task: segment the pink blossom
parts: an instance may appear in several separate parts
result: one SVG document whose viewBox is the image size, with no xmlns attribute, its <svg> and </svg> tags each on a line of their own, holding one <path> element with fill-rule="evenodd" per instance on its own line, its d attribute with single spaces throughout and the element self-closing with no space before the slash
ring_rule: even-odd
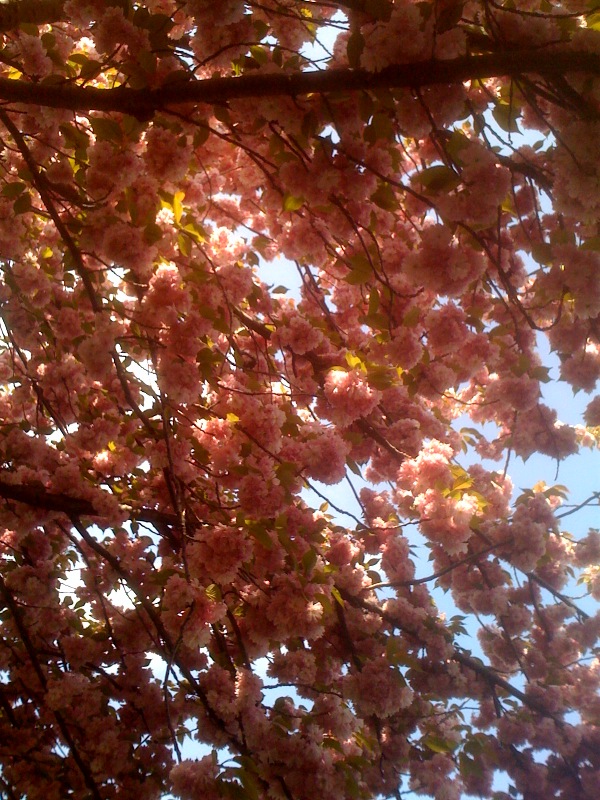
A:
<svg viewBox="0 0 600 800">
<path fill-rule="evenodd" d="M 269 668 L 269 674 L 285 683 L 289 682 L 311 684 L 315 681 L 316 669 L 315 658 L 313 654 L 306 650 L 302 649 L 282 653 L 276 654 Z"/>
<path fill-rule="evenodd" d="M 132 184 L 141 171 L 141 163 L 136 153 L 132 150 L 119 151 L 107 141 L 96 141 L 90 152 L 89 166 L 86 174 L 87 182 L 87 188 L 93 197 L 103 198 L 113 191 L 118 191 Z"/>
<path fill-rule="evenodd" d="M 161 617 L 165 626 L 176 641 L 181 637 L 185 645 L 193 649 L 205 644 L 210 638 L 209 624 L 218 620 L 225 612 L 223 606 L 210 600 L 205 592 L 200 586 L 192 584 L 179 575 L 173 575 L 168 579 L 163 600 Z"/>
<path fill-rule="evenodd" d="M 575 549 L 575 557 L 577 565 L 584 566 L 598 564 L 600 561 L 600 531 L 594 529 L 590 529 L 587 535 L 577 542 Z"/>
<path fill-rule="evenodd" d="M 358 704 L 363 714 L 374 714 L 380 717 L 390 717 L 411 705 L 413 698 L 413 692 L 405 683 L 399 672 L 388 663 L 386 659 L 381 658 L 369 661 L 359 673 L 349 678 L 347 682 L 348 689 L 354 702 Z"/>
<path fill-rule="evenodd" d="M 124 17 L 123 11 L 117 7 L 108 7 L 104 12 L 100 20 L 92 31 L 98 52 L 103 53 L 110 53 L 120 44 L 125 44 L 132 53 L 148 48 L 148 33 Z"/>
<path fill-rule="evenodd" d="M 272 581 L 272 588 L 265 611 L 268 619 L 275 627 L 279 636 L 288 630 L 301 630 L 304 638 L 318 638 L 323 632 L 322 624 L 323 610 L 322 604 L 309 599 L 300 591 L 295 579 L 282 577 Z"/>
<path fill-rule="evenodd" d="M 404 581 L 411 580 L 414 576 L 415 569 L 414 564 L 410 556 L 409 543 L 404 537 L 392 535 L 387 538 L 382 549 L 382 565 L 389 579 L 393 581 Z"/>
<path fill-rule="evenodd" d="M 145 163 L 151 175 L 160 180 L 167 180 L 171 182 L 176 182 L 182 178 L 189 164 L 191 156 L 191 148 L 185 136 L 179 135 L 166 128 L 154 124 L 146 136 Z"/>
<path fill-rule="evenodd" d="M 144 240 L 143 230 L 139 229 L 120 222 L 115 222 L 105 231 L 102 244 L 105 257 L 117 266 L 125 267 L 133 272 L 138 280 L 145 281 L 150 277 L 155 252 L 153 247 L 148 247 Z"/>
<path fill-rule="evenodd" d="M 481 254 L 469 248 L 459 249 L 448 228 L 441 225 L 430 225 L 424 229 L 421 239 L 421 246 L 409 254 L 403 262 L 403 271 L 408 279 L 429 290 L 450 296 L 458 295 L 473 281 L 485 271 L 485 264 Z"/>
<path fill-rule="evenodd" d="M 175 795 L 183 800 L 195 800 L 199 795 L 208 800 L 219 800 L 220 796 L 217 787 L 216 781 L 218 770 L 216 759 L 212 756 L 205 756 L 198 761 L 186 760 L 173 767 L 170 773 L 170 777 Z"/>
<path fill-rule="evenodd" d="M 289 347 L 295 354 L 302 355 L 316 349 L 323 339 L 323 334 L 313 325 L 306 319 L 296 314 L 284 325 L 279 328 L 277 332 L 279 341 L 283 347 Z"/>
<path fill-rule="evenodd" d="M 561 459 L 576 452 L 577 448 L 575 430 L 571 427 L 558 422 L 556 413 L 543 404 L 538 404 L 529 410 L 518 415 L 512 434 L 511 441 L 516 453 L 525 459 L 535 452 L 540 452 Z"/>
<path fill-rule="evenodd" d="M 326 378 L 324 390 L 325 396 L 329 403 L 331 410 L 329 414 L 332 420 L 341 426 L 346 426 L 360 417 L 368 416 L 378 404 L 381 398 L 381 391 L 371 388 L 364 376 L 357 370 L 346 371 L 334 370 L 329 372 Z"/>
<path fill-rule="evenodd" d="M 202 579 L 206 576 L 211 580 L 221 583 L 225 583 L 233 580 L 245 561 L 249 560 L 252 554 L 252 545 L 244 531 L 219 525 L 202 531 L 189 545 L 187 551 L 188 562 L 192 573 Z"/>
<path fill-rule="evenodd" d="M 308 476 L 327 484 L 338 483 L 346 475 L 346 459 L 350 449 L 348 443 L 332 428 L 327 428 L 315 423 L 307 423 L 302 427 L 306 434 L 306 438 L 299 448 L 300 457 Z"/>
<path fill-rule="evenodd" d="M 48 56 L 44 47 L 40 39 L 36 36 L 21 33 L 19 37 L 19 46 L 23 57 L 24 71 L 37 79 L 45 77 L 52 71 L 52 61 Z"/>
<path fill-rule="evenodd" d="M 424 32 L 423 20 L 416 5 L 405 4 L 395 7 L 389 24 L 374 23 L 365 27 L 365 49 L 360 63 L 364 68 L 374 72 L 379 71 L 390 64 L 407 62 L 424 54 L 427 48 L 428 37 Z"/>
</svg>

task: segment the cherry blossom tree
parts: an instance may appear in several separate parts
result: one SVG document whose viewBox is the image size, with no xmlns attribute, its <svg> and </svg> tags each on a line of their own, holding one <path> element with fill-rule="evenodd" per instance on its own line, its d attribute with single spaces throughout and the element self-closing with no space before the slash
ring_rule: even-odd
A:
<svg viewBox="0 0 600 800">
<path fill-rule="evenodd" d="M 600 439 L 600 220 L 600 6 L 584 0 L 221 0 L 23 0 L 0 5 L 0 262 L 0 455 L 0 794 L 8 800 L 180 798 L 184 800 L 354 800 L 421 795 L 447 800 L 463 797 L 594 800 L 600 795 L 599 535 L 572 512 L 598 502 L 599 494 L 569 508 L 564 487 L 535 483 L 519 495 L 510 479 L 513 462 L 541 453 L 558 462 Z M 548 342 L 563 382 L 590 395 L 580 426 L 563 425 L 543 397 L 550 372 L 540 353 Z M 354 515 L 327 503 L 327 487 L 345 481 L 357 509 Z M 261 279 L 267 263 L 279 264 L 280 286 Z"/>
</svg>

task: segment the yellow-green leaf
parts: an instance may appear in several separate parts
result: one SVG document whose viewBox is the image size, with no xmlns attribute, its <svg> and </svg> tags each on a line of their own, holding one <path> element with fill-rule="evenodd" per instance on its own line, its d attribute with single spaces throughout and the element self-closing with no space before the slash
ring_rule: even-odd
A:
<svg viewBox="0 0 600 800">
<path fill-rule="evenodd" d="M 352 256 L 348 259 L 352 269 L 346 277 L 346 281 L 351 284 L 361 284 L 367 282 L 371 278 L 373 273 L 370 261 L 364 254 L 359 253 Z"/>
<path fill-rule="evenodd" d="M 588 29 L 597 30 L 595 31 L 600 31 L 600 12 L 596 12 L 587 17 L 586 21 L 586 25 Z"/>
<path fill-rule="evenodd" d="M 364 365 L 361 359 L 357 356 L 351 353 L 346 353 L 345 359 L 350 368 L 353 369 L 357 367 L 364 369 Z"/>
<path fill-rule="evenodd" d="M 97 139 L 116 142 L 122 140 L 122 131 L 120 125 L 115 121 L 106 117 L 92 117 L 90 121 L 92 129 Z"/>
<path fill-rule="evenodd" d="M 534 260 L 538 263 L 546 265 L 551 263 L 553 258 L 553 253 L 552 246 L 546 242 L 538 242 L 533 244 L 531 250 L 531 254 Z"/>
<path fill-rule="evenodd" d="M 302 196 L 295 196 L 289 193 L 285 193 L 282 202 L 282 207 L 284 211 L 290 212 L 295 211 L 302 207 L 305 201 Z"/>
<path fill-rule="evenodd" d="M 344 606 L 344 602 L 342 597 L 338 589 L 334 586 L 332 586 L 331 589 L 331 593 L 332 595 L 340 606 Z"/>
<path fill-rule="evenodd" d="M 449 742 L 439 736 L 429 735 L 423 739 L 423 744 L 429 749 L 437 753 L 450 753 L 454 751 L 457 745 Z"/>
<path fill-rule="evenodd" d="M 520 114 L 520 109 L 512 103 L 502 103 L 497 103 L 492 112 L 494 119 L 503 130 L 509 133 L 516 133 L 520 132 L 517 120 Z"/>
<path fill-rule="evenodd" d="M 430 192 L 450 191 L 456 188 L 461 182 L 461 178 L 456 172 L 446 165 L 435 165 L 424 170 L 414 177 L 414 181 L 422 186 Z"/>
<path fill-rule="evenodd" d="M 182 202 L 185 196 L 185 192 L 176 192 L 173 198 L 173 211 L 175 223 L 178 225 L 180 222 L 183 211 L 183 207 Z"/>
<path fill-rule="evenodd" d="M 399 204 L 394 189 L 387 183 L 382 183 L 372 195 L 370 199 L 377 205 L 384 210 L 392 212 L 396 211 Z"/>
</svg>

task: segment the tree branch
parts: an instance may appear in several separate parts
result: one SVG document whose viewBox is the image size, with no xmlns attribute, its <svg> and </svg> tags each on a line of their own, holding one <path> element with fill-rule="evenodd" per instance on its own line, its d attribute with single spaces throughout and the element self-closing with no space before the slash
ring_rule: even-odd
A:
<svg viewBox="0 0 600 800">
<path fill-rule="evenodd" d="M 14 2 L 0 3 L 0 32 L 5 32 L 17 29 L 23 23 L 39 25 L 53 23 L 64 19 L 64 0 L 18 0 Z"/>
<path fill-rule="evenodd" d="M 0 477 L 0 498 L 11 500 L 28 505 L 34 508 L 42 509 L 64 513 L 68 516 L 100 517 L 91 501 L 62 494 L 49 492 L 41 485 L 13 484 L 5 482 Z M 120 507 L 133 519 L 160 527 L 179 528 L 179 523 L 177 515 L 147 508 L 135 509 L 124 505 Z"/>
<path fill-rule="evenodd" d="M 577 71 L 600 76 L 600 56 L 594 53 L 571 51 L 544 51 L 528 49 L 461 57 L 450 60 L 431 60 L 410 64 L 394 65 L 375 73 L 360 69 L 330 69 L 313 72 L 249 74 L 238 77 L 221 77 L 202 80 L 181 80 L 157 89 L 134 89 L 122 86 L 112 89 L 64 85 L 41 85 L 20 80 L 0 79 L 0 100 L 80 111 L 120 112 L 142 119 L 149 119 L 157 111 L 184 104 L 195 103 L 220 104 L 237 99 L 282 96 L 299 96 L 308 94 L 372 90 L 383 88 L 416 88 L 433 85 L 446 85 L 493 77 L 514 77 L 529 73 L 548 78 Z"/>
<path fill-rule="evenodd" d="M 501 688 L 509 695 L 519 700 L 530 709 L 544 716 L 552 719 L 559 725 L 564 724 L 559 716 L 548 709 L 542 702 L 520 690 L 499 675 L 493 668 L 486 665 L 480 660 L 475 658 L 458 647 L 453 647 L 451 659 L 476 673 L 489 685 Z M 359 599 L 344 589 L 338 589 L 343 600 L 356 608 L 360 608 L 373 613 L 385 620 L 396 629 L 402 630 L 416 637 L 418 636 L 417 632 L 401 624 L 399 620 L 393 617 L 377 604 L 364 599 Z"/>
</svg>

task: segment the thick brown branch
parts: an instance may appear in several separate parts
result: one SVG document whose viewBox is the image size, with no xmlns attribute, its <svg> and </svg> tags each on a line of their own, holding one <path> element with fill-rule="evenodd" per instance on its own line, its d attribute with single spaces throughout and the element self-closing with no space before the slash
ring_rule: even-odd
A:
<svg viewBox="0 0 600 800">
<path fill-rule="evenodd" d="M 37 508 L 60 512 L 69 516 L 100 517 L 90 501 L 62 494 L 49 492 L 41 486 L 8 483 L 0 480 L 0 497 L 7 500 L 11 500 Z M 123 510 L 127 512 L 129 518 L 161 527 L 165 526 L 178 528 L 179 523 L 176 515 L 146 508 L 136 510 L 123 506 Z"/>
<path fill-rule="evenodd" d="M 299 96 L 308 94 L 372 90 L 380 88 L 416 88 L 438 84 L 454 84 L 474 79 L 531 74 L 546 78 L 577 71 L 600 76 L 600 56 L 594 53 L 571 51 L 543 51 L 528 49 L 470 56 L 449 60 L 430 60 L 418 63 L 390 66 L 377 73 L 359 69 L 330 69 L 321 71 L 290 73 L 249 74 L 240 76 L 176 82 L 157 89 L 133 89 L 125 87 L 110 89 L 64 85 L 41 85 L 18 80 L 0 79 L 0 100 L 80 111 L 122 112 L 139 118 L 150 118 L 154 112 L 183 104 L 196 103 L 220 104 L 234 99 L 281 96 Z"/>
<path fill-rule="evenodd" d="M 0 4 L 0 32 L 5 32 L 16 29 L 23 23 L 39 25 L 56 22 L 64 19 L 64 0 L 16 0 L 18 1 Z"/>
</svg>

